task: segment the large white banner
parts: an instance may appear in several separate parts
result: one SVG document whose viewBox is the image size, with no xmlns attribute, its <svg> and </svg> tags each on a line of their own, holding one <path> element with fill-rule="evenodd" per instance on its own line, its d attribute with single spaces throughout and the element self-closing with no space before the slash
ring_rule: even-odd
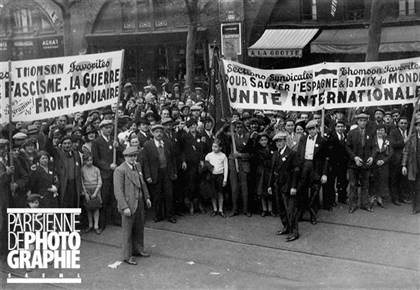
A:
<svg viewBox="0 0 420 290">
<path fill-rule="evenodd" d="M 8 79 L 8 62 L 0 62 L 0 119 L 2 124 L 9 121 L 9 102 L 8 95 L 9 85 L 11 85 L 12 108 L 12 121 L 31 121 L 56 117 L 61 115 L 88 110 L 109 105 L 117 102 L 120 94 L 119 88 L 122 69 L 122 51 L 114 51 L 105 53 L 20 61 L 13 61 L 11 67 L 11 84 Z"/>
<path fill-rule="evenodd" d="M 223 60 L 228 94 L 231 106 L 237 109 L 251 109 L 301 111 L 313 111 L 323 108 L 327 109 L 357 107 L 378 106 L 413 103 L 420 95 L 420 58 L 413 58 L 392 61 L 353 63 L 324 63 L 291 69 L 273 70 L 265 70 L 251 67 L 231 61 Z"/>
</svg>

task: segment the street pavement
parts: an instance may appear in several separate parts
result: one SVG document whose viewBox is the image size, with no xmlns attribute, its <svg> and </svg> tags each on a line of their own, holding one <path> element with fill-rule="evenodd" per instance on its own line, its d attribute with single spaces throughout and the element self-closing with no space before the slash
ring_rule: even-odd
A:
<svg viewBox="0 0 420 290">
<path fill-rule="evenodd" d="M 412 215 L 410 205 L 401 206 L 387 205 L 385 209 L 375 208 L 374 214 L 359 210 L 351 215 L 347 213 L 347 208 L 342 206 L 337 207 L 331 212 L 321 211 L 317 226 L 306 222 L 299 223 L 300 239 L 290 243 L 285 242 L 285 238 L 274 235 L 280 227 L 279 217 L 239 216 L 230 218 L 212 217 L 206 214 L 181 217 L 176 224 L 148 221 L 146 225 L 145 236 L 146 250 L 151 253 L 151 258 L 139 258 L 137 267 L 123 264 L 114 269 L 107 266 L 120 260 L 120 227 L 109 227 L 100 235 L 90 233 L 82 236 L 81 259 L 81 271 L 64 272 L 66 276 L 80 273 L 83 284 L 28 285 L 13 285 L 5 283 L 5 277 L 10 270 L 2 264 L 2 287 L 6 289 L 52 289 L 56 288 L 69 289 L 420 289 L 420 215 Z M 32 276 L 39 276 L 42 271 L 34 270 L 27 275 Z M 57 275 L 57 271 L 50 269 L 44 272 L 48 275 Z M 13 275 L 24 276 L 24 271 L 12 271 Z"/>
</svg>

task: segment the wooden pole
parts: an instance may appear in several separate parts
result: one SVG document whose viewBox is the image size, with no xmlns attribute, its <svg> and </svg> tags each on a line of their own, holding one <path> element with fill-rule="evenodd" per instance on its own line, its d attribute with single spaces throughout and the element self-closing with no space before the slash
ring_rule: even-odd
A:
<svg viewBox="0 0 420 290">
<path fill-rule="evenodd" d="M 122 53 L 121 63 L 120 70 L 120 75 L 119 90 L 119 94 L 116 101 L 117 103 L 116 110 L 114 118 L 114 142 L 117 141 L 118 143 L 118 120 L 119 100 L 122 93 L 123 88 L 122 87 L 123 72 L 124 58 L 125 51 L 123 48 Z M 116 146 L 113 146 L 113 163 L 116 164 L 117 158 L 116 150 Z"/>
<path fill-rule="evenodd" d="M 222 88 L 222 95 L 227 98 L 227 92 L 225 80 L 225 72 L 223 64 L 223 61 L 219 59 L 219 66 L 220 80 L 220 84 Z M 230 124 L 230 131 L 232 146 L 233 151 L 234 155 L 238 152 L 237 151 L 234 133 L 233 126 L 233 124 Z M 238 160 L 235 156 L 234 158 L 236 171 L 239 172 L 239 165 Z M 225 119 L 226 117 L 223 108 L 223 101 L 221 102 L 222 106 L 222 115 Z M 231 108 L 229 105 L 229 109 L 231 112 Z"/>
<path fill-rule="evenodd" d="M 8 103 L 9 123 L 9 137 L 9 164 L 12 168 L 14 165 L 13 150 L 12 146 L 13 142 L 12 136 L 13 138 L 12 121 L 13 118 L 12 113 L 13 115 L 12 106 L 12 73 L 11 75 L 12 69 L 12 63 L 10 59 L 9 58 L 8 65 L 8 99 L 9 97 Z M 14 182 L 14 175 L 11 175 L 11 184 L 15 183 Z M 11 191 L 13 197 L 15 195 L 15 191 L 13 190 Z"/>
<path fill-rule="evenodd" d="M 323 106 L 321 114 L 321 127 L 320 129 L 322 138 L 324 136 L 325 128 L 325 109 Z"/>
</svg>

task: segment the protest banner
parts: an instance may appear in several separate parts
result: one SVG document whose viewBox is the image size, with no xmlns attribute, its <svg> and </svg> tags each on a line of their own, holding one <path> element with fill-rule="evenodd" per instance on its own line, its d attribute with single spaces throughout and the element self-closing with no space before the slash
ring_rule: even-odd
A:
<svg viewBox="0 0 420 290">
<path fill-rule="evenodd" d="M 324 63 L 291 69 L 273 70 L 265 70 L 251 67 L 231 61 L 223 60 L 226 77 L 225 78 L 230 103 L 233 108 L 238 109 L 278 110 L 289 111 L 311 111 L 325 109 L 378 106 L 414 103 L 420 94 L 420 58 L 376 62 L 350 63 Z"/>
<path fill-rule="evenodd" d="M 8 80 L 7 62 L 0 64 L 0 120 L 2 124 L 9 121 L 9 110 L 7 92 L 10 85 L 12 102 L 12 121 L 31 121 L 56 117 L 62 115 L 103 107 L 115 103 L 119 99 L 122 61 L 122 51 L 114 51 L 105 53 L 20 61 L 13 61 L 11 67 L 11 84 Z"/>
</svg>

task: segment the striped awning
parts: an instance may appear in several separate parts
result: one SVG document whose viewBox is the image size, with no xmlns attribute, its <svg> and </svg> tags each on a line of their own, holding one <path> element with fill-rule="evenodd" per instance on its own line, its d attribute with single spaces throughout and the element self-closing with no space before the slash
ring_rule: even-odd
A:
<svg viewBox="0 0 420 290">
<path fill-rule="evenodd" d="M 266 29 L 261 37 L 257 41 L 257 42 L 248 48 L 248 55 L 251 57 L 302 57 L 302 50 L 312 39 L 318 31 L 318 29 Z"/>
</svg>

